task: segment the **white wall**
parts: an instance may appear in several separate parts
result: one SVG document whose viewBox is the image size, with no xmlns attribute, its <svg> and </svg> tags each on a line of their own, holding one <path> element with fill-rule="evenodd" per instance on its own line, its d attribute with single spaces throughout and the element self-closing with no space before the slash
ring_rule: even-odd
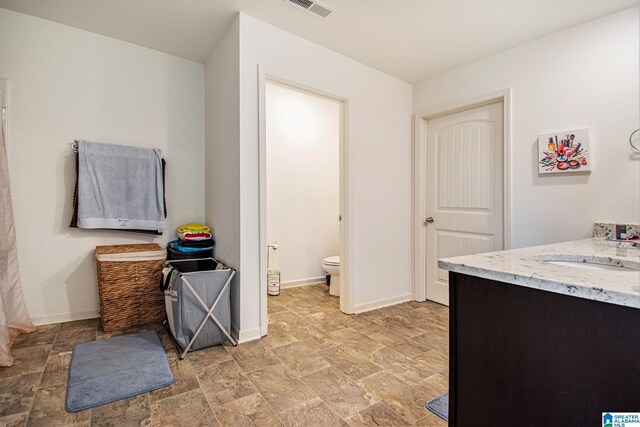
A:
<svg viewBox="0 0 640 427">
<path fill-rule="evenodd" d="M 313 279 L 324 279 L 325 273 L 322 267 L 323 258 L 339 255 L 339 191 L 340 103 L 335 100 L 268 82 L 266 86 L 266 148 L 267 240 L 270 244 L 278 242 L 277 254 L 271 251 L 272 261 L 278 260 L 283 284 Z"/>
<path fill-rule="evenodd" d="M 293 78 L 325 92 L 344 94 L 350 99 L 348 124 L 350 131 L 349 148 L 349 195 L 351 230 L 351 238 L 352 309 L 359 311 L 412 298 L 411 268 L 412 217 L 411 126 L 412 87 L 408 84 L 306 40 L 281 30 L 240 12 L 240 208 L 242 329 L 248 331 L 258 331 L 260 309 L 259 232 L 259 166 L 258 66 Z"/>
<path fill-rule="evenodd" d="M 242 274 L 240 262 L 240 190 L 239 145 L 239 19 L 235 19 L 228 29 L 208 60 L 205 67 L 205 107 L 206 111 L 205 130 L 206 139 L 205 156 L 205 216 L 207 224 L 211 225 L 216 239 L 216 258 L 239 271 L 231 283 L 232 329 L 237 337 L 240 327 L 240 298 L 239 285 Z"/>
<path fill-rule="evenodd" d="M 414 112 L 419 112 L 450 104 L 509 87 L 513 87 L 512 124 L 512 228 L 511 247 L 517 247 L 590 237 L 593 222 L 637 223 L 640 216 L 639 157 L 633 158 L 628 142 L 629 134 L 639 127 L 639 7 L 634 7 L 528 43 L 421 82 L 414 87 Z M 590 127 L 593 172 L 589 175 L 561 176 L 537 176 L 536 145 L 539 133 Z"/>
<path fill-rule="evenodd" d="M 21 273 L 27 306 L 35 322 L 42 323 L 98 316 L 98 295 L 93 249 L 98 245 L 140 242 L 165 242 L 174 236 L 173 229 L 181 223 L 204 220 L 203 182 L 204 160 L 204 70 L 202 65 L 131 44 L 30 16 L 0 9 L 0 78 L 9 79 L 9 96 L 8 153 Z M 68 229 L 71 216 L 75 166 L 70 146 L 73 139 L 78 139 L 162 149 L 167 161 L 168 230 L 161 238 L 133 233 Z"/>
</svg>

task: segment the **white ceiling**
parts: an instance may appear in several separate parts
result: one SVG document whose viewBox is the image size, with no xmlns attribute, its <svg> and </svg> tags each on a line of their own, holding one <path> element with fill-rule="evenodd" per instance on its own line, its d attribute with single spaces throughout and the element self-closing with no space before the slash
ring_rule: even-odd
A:
<svg viewBox="0 0 640 427">
<path fill-rule="evenodd" d="M 0 7 L 36 16 L 144 46 L 195 61 L 204 63 L 237 12 L 241 11 L 408 82 L 415 82 L 520 44 L 639 3 L 637 0 L 321 0 L 337 10 L 330 18 L 321 19 L 282 0 L 0 0 Z"/>
</svg>

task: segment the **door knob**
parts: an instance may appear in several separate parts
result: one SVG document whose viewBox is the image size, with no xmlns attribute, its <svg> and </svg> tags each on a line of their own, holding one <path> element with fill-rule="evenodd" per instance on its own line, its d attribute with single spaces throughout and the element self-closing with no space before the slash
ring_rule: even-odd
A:
<svg viewBox="0 0 640 427">
<path fill-rule="evenodd" d="M 425 220 L 425 226 L 429 224 L 434 222 L 434 218 L 432 217 L 427 217 Z"/>
</svg>

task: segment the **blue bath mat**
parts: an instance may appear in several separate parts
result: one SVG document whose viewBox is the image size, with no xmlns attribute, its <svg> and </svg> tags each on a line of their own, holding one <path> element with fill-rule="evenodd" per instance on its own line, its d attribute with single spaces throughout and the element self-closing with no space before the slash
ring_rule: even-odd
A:
<svg viewBox="0 0 640 427">
<path fill-rule="evenodd" d="M 446 421 L 448 421 L 448 392 L 447 392 L 428 402 L 426 406 L 429 410 L 437 415 Z"/>
<path fill-rule="evenodd" d="M 156 331 L 145 332 L 79 344 L 74 347 L 68 380 L 66 406 L 67 412 L 75 412 L 123 399 L 170 385 L 174 380 L 164 349 Z"/>
</svg>

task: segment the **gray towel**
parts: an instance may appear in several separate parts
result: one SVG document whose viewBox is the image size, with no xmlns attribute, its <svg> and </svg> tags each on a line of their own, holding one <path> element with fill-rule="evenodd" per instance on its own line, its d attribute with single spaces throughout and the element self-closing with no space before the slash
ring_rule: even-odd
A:
<svg viewBox="0 0 640 427">
<path fill-rule="evenodd" d="M 93 228 L 148 230 L 156 230 L 161 233 L 165 229 L 162 163 L 162 152 L 158 149 L 147 149 L 82 141 L 78 141 L 79 168 L 78 173 L 78 215 L 77 224 L 79 228 Z"/>
</svg>

